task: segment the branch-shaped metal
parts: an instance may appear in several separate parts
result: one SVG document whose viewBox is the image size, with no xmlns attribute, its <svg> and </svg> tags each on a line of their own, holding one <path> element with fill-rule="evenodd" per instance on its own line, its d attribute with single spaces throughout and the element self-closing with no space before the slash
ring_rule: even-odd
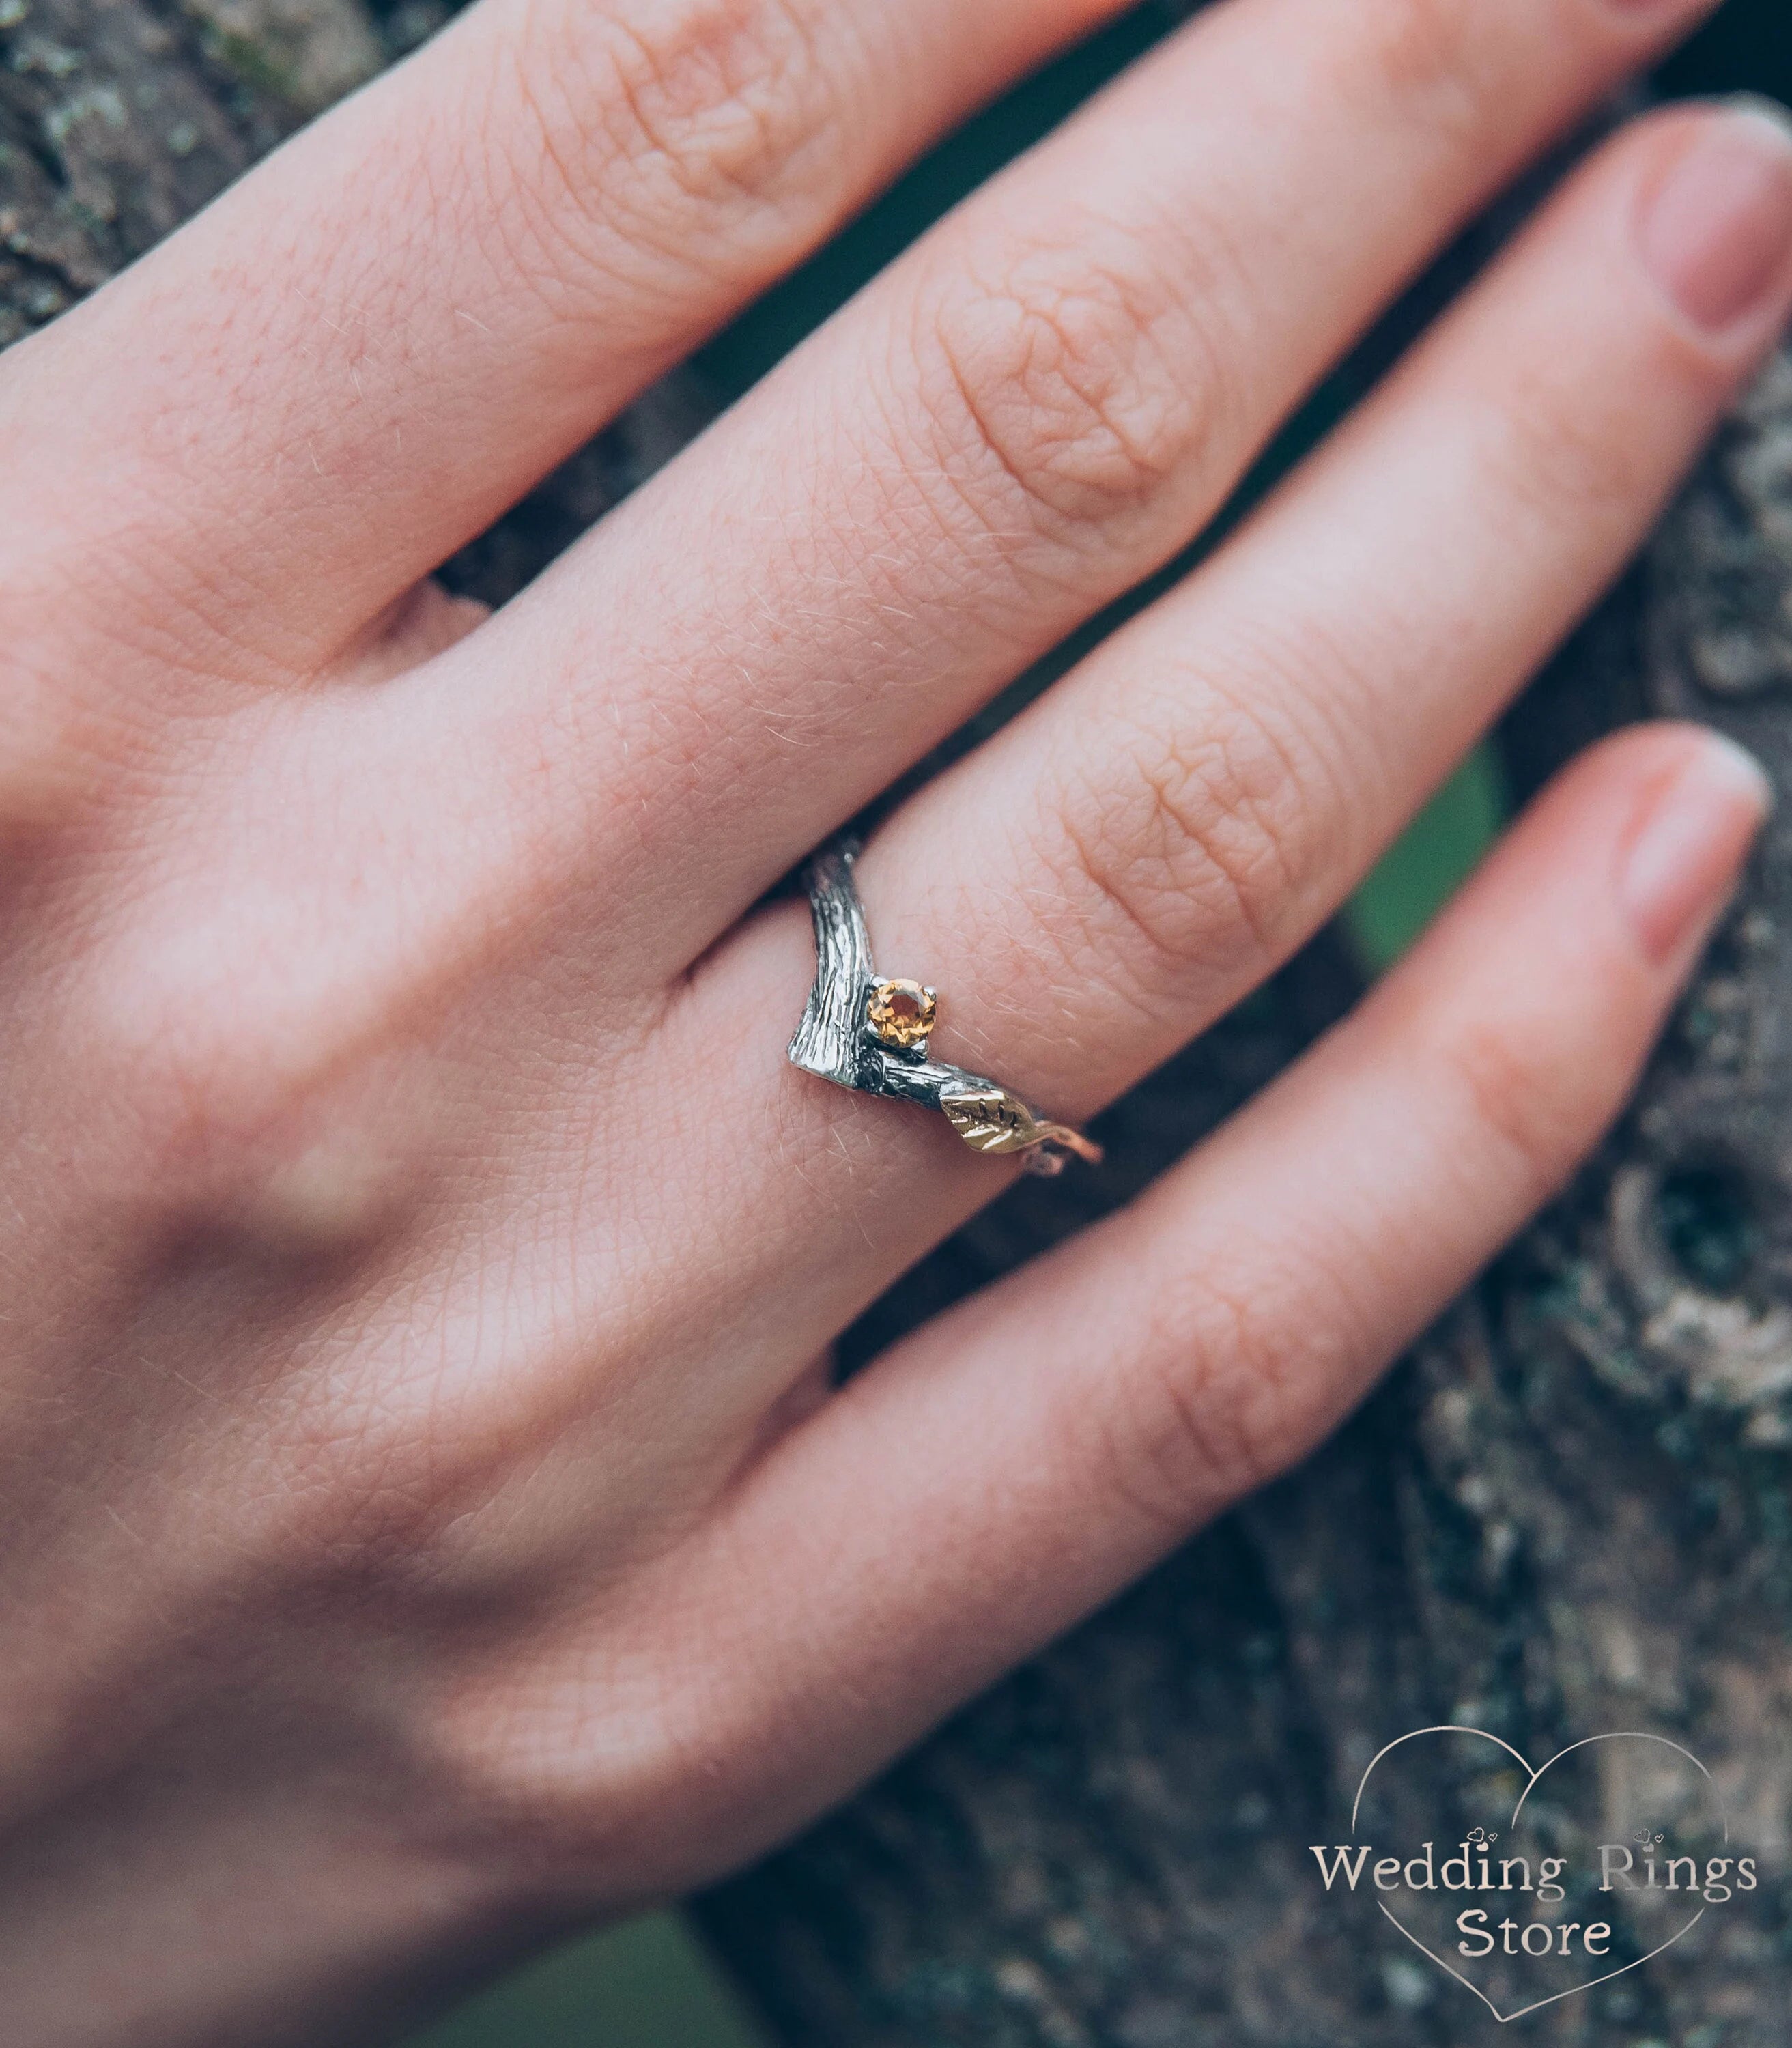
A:
<svg viewBox="0 0 1792 2048">
<path fill-rule="evenodd" d="M 1072 1153 L 1094 1164 L 1101 1158 L 1100 1149 L 1071 1127 L 1041 1116 L 1013 1092 L 991 1079 L 925 1057 L 934 1011 L 933 992 L 912 983 L 880 981 L 874 967 L 867 923 L 851 871 L 859 844 L 842 839 L 815 855 L 805 871 L 816 945 L 816 977 L 788 1052 L 792 1065 L 840 1086 L 938 1108 L 972 1149 L 997 1156 L 1018 1156 L 1030 1172 L 1055 1174 Z M 880 1030 L 872 1021 L 874 1011 L 889 1018 Z"/>
</svg>

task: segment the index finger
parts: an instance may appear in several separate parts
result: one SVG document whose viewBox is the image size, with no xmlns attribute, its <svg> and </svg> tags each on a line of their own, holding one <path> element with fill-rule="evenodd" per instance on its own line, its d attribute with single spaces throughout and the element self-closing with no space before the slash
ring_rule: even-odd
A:
<svg viewBox="0 0 1792 2048">
<path fill-rule="evenodd" d="M 942 128 L 1119 2 L 1116 0 L 483 0 L 412 58 L 298 137 L 149 258 L 10 357 L 0 377 L 0 432 L 36 577 L 66 596 L 91 591 L 99 567 L 113 614 L 118 591 L 142 589 L 162 623 L 184 616 L 204 659 L 254 676 L 307 672 L 472 535 L 720 322 L 814 246 Z"/>
</svg>

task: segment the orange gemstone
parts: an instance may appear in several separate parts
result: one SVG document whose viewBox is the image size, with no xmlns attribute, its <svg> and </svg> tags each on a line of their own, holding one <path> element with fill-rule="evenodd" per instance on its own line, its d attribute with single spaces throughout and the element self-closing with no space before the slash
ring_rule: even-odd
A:
<svg viewBox="0 0 1792 2048">
<path fill-rule="evenodd" d="M 882 1043 L 898 1050 L 913 1050 L 924 1048 L 935 1024 L 937 1006 L 935 991 L 910 979 L 880 981 L 871 989 L 867 1006 L 867 1022 L 873 1034 Z"/>
</svg>

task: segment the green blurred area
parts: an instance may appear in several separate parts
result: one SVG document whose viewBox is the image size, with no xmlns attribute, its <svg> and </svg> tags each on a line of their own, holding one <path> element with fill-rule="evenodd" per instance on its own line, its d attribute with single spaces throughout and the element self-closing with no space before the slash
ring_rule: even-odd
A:
<svg viewBox="0 0 1792 2048">
<path fill-rule="evenodd" d="M 1507 809 L 1497 763 L 1490 748 L 1473 754 L 1417 818 L 1353 897 L 1344 914 L 1344 925 L 1364 969 L 1373 976 L 1391 964 L 1406 950 L 1472 871 L 1501 828 Z"/>
<path fill-rule="evenodd" d="M 405 2048 L 767 2048 L 770 2046 L 679 1914 L 662 1913 L 564 1945 L 412 2039 Z M 699 365 L 724 398 L 738 395 L 951 204 L 1053 126 L 1150 45 L 1160 24 L 1142 14 L 1127 17 L 1034 79 L 938 149 L 832 246 L 740 318 L 703 352 Z M 1350 903 L 1344 925 L 1367 971 L 1376 973 L 1399 956 L 1471 870 L 1499 828 L 1505 809 L 1493 757 L 1484 750 L 1473 756 L 1429 805 Z M 1752 88 L 1792 100 L 1792 6 L 1786 0 L 1729 0 L 1710 25 L 1666 71 L 1664 83 L 1677 94 Z M 1311 421 L 1281 443 L 1285 462 L 1311 436 Z"/>
<path fill-rule="evenodd" d="M 679 1914 L 653 1914 L 560 1947 L 414 2038 L 405 2048 L 771 2048 Z"/>
</svg>

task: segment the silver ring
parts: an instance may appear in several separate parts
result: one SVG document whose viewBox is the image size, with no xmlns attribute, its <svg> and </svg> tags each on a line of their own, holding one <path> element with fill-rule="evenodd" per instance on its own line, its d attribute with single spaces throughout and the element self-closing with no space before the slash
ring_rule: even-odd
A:
<svg viewBox="0 0 1792 2048">
<path fill-rule="evenodd" d="M 881 979 L 874 968 L 866 920 L 851 872 L 859 842 L 848 837 L 816 853 L 803 871 L 816 940 L 816 975 L 803 1017 L 789 1043 L 788 1057 L 793 1066 L 843 1087 L 939 1109 L 966 1144 L 984 1154 L 1019 1158 L 1026 1171 L 1046 1175 L 1059 1173 L 1069 1155 L 1099 1164 L 1102 1150 L 1079 1131 L 1041 1115 L 1001 1084 L 961 1069 L 929 1061 L 926 1052 L 940 1007 L 935 991 L 916 981 Z"/>
</svg>

